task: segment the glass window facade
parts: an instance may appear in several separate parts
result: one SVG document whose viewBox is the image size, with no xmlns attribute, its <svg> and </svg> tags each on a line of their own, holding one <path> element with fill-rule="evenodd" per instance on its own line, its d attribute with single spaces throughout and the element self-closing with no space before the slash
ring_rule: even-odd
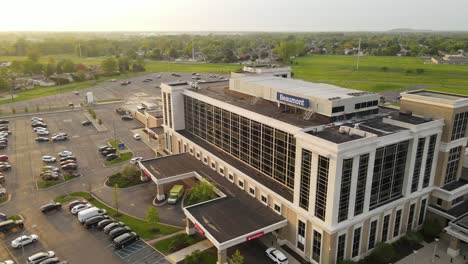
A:
<svg viewBox="0 0 468 264">
<path fill-rule="evenodd" d="M 305 243 L 306 229 L 306 225 L 303 221 L 299 220 L 298 221 L 297 246 L 298 249 L 304 252 L 305 248 Z"/>
<path fill-rule="evenodd" d="M 173 128 L 172 119 L 172 103 L 171 94 L 168 93 L 167 96 L 167 103 L 168 107 L 167 108 L 169 127 L 172 128 Z"/>
<path fill-rule="evenodd" d="M 337 262 L 344 260 L 345 254 L 346 235 L 347 234 L 343 234 L 338 237 L 337 248 Z"/>
<path fill-rule="evenodd" d="M 411 203 L 409 212 L 408 217 L 407 228 L 407 232 L 411 231 L 412 229 L 414 219 L 415 209 L 416 204 L 412 204 Z"/>
<path fill-rule="evenodd" d="M 364 202 L 366 191 L 366 182 L 368 171 L 369 158 L 369 154 L 360 155 L 358 172 L 357 185 L 356 191 L 355 202 L 354 215 L 356 216 L 362 213 L 363 213 L 364 206 Z"/>
<path fill-rule="evenodd" d="M 313 236 L 312 255 L 312 259 L 317 262 L 320 263 L 321 250 L 322 234 L 314 230 L 313 232 Z"/>
<path fill-rule="evenodd" d="M 384 218 L 382 228 L 382 237 L 381 235 L 382 242 L 386 242 L 388 238 L 388 233 L 390 221 L 390 215 L 385 215 Z"/>
<path fill-rule="evenodd" d="M 353 159 L 351 158 L 352 159 L 347 159 L 343 160 L 342 177 L 341 182 L 340 193 L 338 213 L 338 222 L 341 222 L 347 219 L 348 217 L 349 200 L 351 185 L 352 172 L 353 164 Z"/>
<path fill-rule="evenodd" d="M 377 224 L 377 220 L 375 220 L 371 222 L 370 227 L 369 233 L 368 250 L 369 250 L 373 249 L 375 245 L 376 240 Z"/>
<path fill-rule="evenodd" d="M 418 220 L 418 225 L 422 225 L 424 221 L 424 219 L 426 207 L 427 200 L 425 199 L 424 198 L 421 202 L 420 210 Z"/>
<path fill-rule="evenodd" d="M 466 129 L 467 131 L 468 116 L 468 112 L 463 112 L 465 113 L 459 113 L 455 115 L 452 131 L 451 139 L 452 141 L 455 140 L 465 137 Z"/>
<path fill-rule="evenodd" d="M 309 150 L 302 149 L 301 172 L 300 184 L 299 201 L 299 206 L 304 209 L 307 210 L 309 209 L 309 202 L 310 184 L 311 166 L 312 158 L 312 154 Z"/>
<path fill-rule="evenodd" d="M 401 220 L 402 211 L 401 209 L 396 212 L 395 220 L 394 224 L 393 237 L 397 237 L 399 235 Z"/>
<path fill-rule="evenodd" d="M 324 157 L 320 155 L 318 159 L 317 182 L 316 186 L 315 207 L 315 216 L 321 220 L 325 220 L 326 209 L 327 195 L 328 182 L 329 164 L 329 158 Z"/>
<path fill-rule="evenodd" d="M 352 256 L 353 258 L 359 255 L 360 249 L 361 231 L 361 227 L 359 227 L 354 230 L 353 240 L 352 251 Z"/>
<path fill-rule="evenodd" d="M 461 146 L 453 148 L 449 150 L 448 160 L 445 179 L 444 184 L 447 184 L 456 180 L 456 177 L 460 162 L 461 153 L 462 149 L 462 146 Z"/>
<path fill-rule="evenodd" d="M 418 141 L 417 149 L 416 153 L 414 169 L 413 172 L 413 176 L 411 186 L 411 192 L 414 192 L 418 190 L 419 181 L 420 177 L 422 161 L 425 143 L 425 138 L 419 138 Z"/>
<path fill-rule="evenodd" d="M 163 120 L 165 125 L 168 125 L 168 119 L 167 104 L 167 100 L 166 93 L 162 93 L 163 112 L 164 118 Z"/>
<path fill-rule="evenodd" d="M 431 135 L 429 141 L 428 152 L 427 154 L 425 167 L 423 181 L 423 188 L 429 187 L 429 183 L 432 171 L 434 155 L 435 153 L 435 147 L 437 140 L 437 135 Z"/>
<path fill-rule="evenodd" d="M 271 127 L 238 115 L 209 104 L 190 97 L 186 96 L 184 98 L 185 124 L 186 130 L 214 145 L 226 152 L 281 183 L 290 188 L 294 188 L 295 144 L 295 140 L 292 135 Z"/>
<path fill-rule="evenodd" d="M 402 196 L 402 189 L 405 172 L 409 141 L 406 141 L 398 143 L 379 148 L 376 152 L 375 162 L 372 182 L 370 202 L 370 209 L 374 209 L 380 206 L 390 202 Z"/>
</svg>

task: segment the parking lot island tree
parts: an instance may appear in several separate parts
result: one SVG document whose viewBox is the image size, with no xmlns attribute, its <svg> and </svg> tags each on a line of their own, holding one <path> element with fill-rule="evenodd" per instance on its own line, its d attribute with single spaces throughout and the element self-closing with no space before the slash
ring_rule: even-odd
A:
<svg viewBox="0 0 468 264">
<path fill-rule="evenodd" d="M 216 197 L 216 193 L 214 191 L 213 185 L 207 182 L 201 181 L 197 183 L 196 183 L 192 189 L 190 190 L 190 194 L 188 195 L 188 199 L 185 204 L 186 206 L 195 204 L 210 200 Z"/>
<path fill-rule="evenodd" d="M 150 205 L 147 210 L 146 215 L 146 219 L 152 226 L 152 231 L 155 233 L 159 231 L 157 227 L 157 225 L 159 222 L 159 213 L 157 209 L 153 206 Z"/>
<path fill-rule="evenodd" d="M 238 249 L 233 253 L 233 254 L 229 260 L 229 264 L 244 264 L 244 257 Z"/>
<path fill-rule="evenodd" d="M 113 197 L 114 207 L 116 210 L 115 216 L 120 216 L 119 206 L 120 194 L 120 190 L 117 183 L 116 185 L 115 183 L 113 190 Z"/>
</svg>

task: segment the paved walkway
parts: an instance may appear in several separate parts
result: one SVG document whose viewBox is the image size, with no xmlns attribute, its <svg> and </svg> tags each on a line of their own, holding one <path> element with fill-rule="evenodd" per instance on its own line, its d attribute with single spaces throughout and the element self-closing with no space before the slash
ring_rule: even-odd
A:
<svg viewBox="0 0 468 264">
<path fill-rule="evenodd" d="M 289 264 L 299 264 L 301 263 L 286 251 L 282 249 L 280 245 L 279 245 L 273 235 L 265 235 L 267 236 L 260 237 L 259 240 L 267 247 L 274 247 L 278 249 L 287 256 Z"/>
<path fill-rule="evenodd" d="M 186 230 L 180 230 L 180 231 L 164 236 L 154 239 L 146 241 L 149 244 L 153 244 L 162 240 L 166 240 L 165 239 L 173 237 L 180 234 L 185 234 L 186 232 Z"/>
<path fill-rule="evenodd" d="M 441 264 L 464 264 L 468 263 L 468 246 L 462 244 L 460 254 L 457 258 L 452 258 L 447 254 L 448 242 L 447 238 L 442 237 L 439 241 L 440 242 L 424 243 L 424 247 L 419 250 L 416 255 L 412 254 L 395 263 L 398 264 L 428 264 L 432 263 Z M 436 254 L 438 257 L 433 258 L 434 250 L 437 243 Z M 466 260 L 464 260 L 464 256 L 466 256 Z M 434 262 L 431 261 L 434 259 Z"/>
<path fill-rule="evenodd" d="M 185 256 L 190 255 L 193 251 L 198 250 L 202 252 L 214 246 L 213 245 L 209 240 L 203 240 L 191 246 L 185 248 L 179 251 L 173 253 L 167 256 L 166 259 L 172 263 L 177 263 L 185 259 Z"/>
</svg>

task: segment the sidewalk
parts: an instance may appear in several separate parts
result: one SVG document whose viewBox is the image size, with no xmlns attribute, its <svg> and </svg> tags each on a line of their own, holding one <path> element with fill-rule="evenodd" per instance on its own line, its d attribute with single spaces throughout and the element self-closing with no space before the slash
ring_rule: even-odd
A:
<svg viewBox="0 0 468 264">
<path fill-rule="evenodd" d="M 261 237 L 258 239 L 267 247 L 274 247 L 277 249 L 278 249 L 287 256 L 289 264 L 300 264 L 300 262 L 293 256 L 281 248 L 281 247 L 277 242 L 272 235 L 269 235 Z"/>
<path fill-rule="evenodd" d="M 146 241 L 149 244 L 153 244 L 162 240 L 164 240 L 175 236 L 181 234 L 186 234 L 186 230 L 181 230 L 179 231 L 165 236 L 150 240 Z"/>
<path fill-rule="evenodd" d="M 191 246 L 185 248 L 179 251 L 173 253 L 167 256 L 166 259 L 167 260 L 174 264 L 179 262 L 185 259 L 185 256 L 190 255 L 193 251 L 198 250 L 201 252 L 213 247 L 213 245 L 208 239 L 201 241 Z"/>
<path fill-rule="evenodd" d="M 438 242 L 424 243 L 424 247 L 419 250 L 416 255 L 412 254 L 395 263 L 398 264 L 428 264 L 432 263 L 441 264 L 464 264 L 468 263 L 468 254 L 468 250 L 467 246 L 462 244 L 460 255 L 453 259 L 447 254 L 448 242 L 446 238 L 442 237 Z M 437 243 L 436 255 L 440 256 L 434 258 L 434 262 L 432 262 L 435 245 Z M 465 261 L 463 255 L 467 256 Z"/>
</svg>

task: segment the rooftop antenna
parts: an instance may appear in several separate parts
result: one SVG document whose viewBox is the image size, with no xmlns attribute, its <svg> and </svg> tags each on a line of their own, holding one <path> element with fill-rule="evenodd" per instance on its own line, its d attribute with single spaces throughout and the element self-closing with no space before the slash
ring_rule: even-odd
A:
<svg viewBox="0 0 468 264">
<path fill-rule="evenodd" d="M 358 50 L 357 57 L 356 69 L 358 72 L 359 68 L 359 64 L 361 51 L 361 38 L 359 38 Z"/>
</svg>

